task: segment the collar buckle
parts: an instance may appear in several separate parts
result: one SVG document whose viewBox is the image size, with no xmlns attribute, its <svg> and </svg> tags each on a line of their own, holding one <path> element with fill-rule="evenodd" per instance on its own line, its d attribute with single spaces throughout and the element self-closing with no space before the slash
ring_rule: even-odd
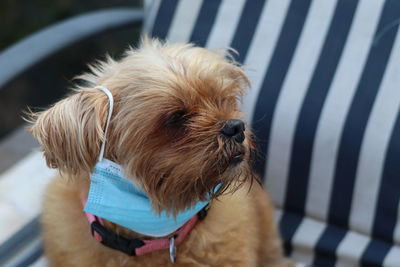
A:
<svg viewBox="0 0 400 267">
<path fill-rule="evenodd" d="M 98 233 L 102 238 L 101 243 L 106 246 L 113 249 L 118 250 L 127 254 L 130 256 L 135 256 L 136 254 L 136 249 L 141 247 L 146 244 L 141 240 L 139 239 L 128 239 L 114 233 L 108 230 L 98 222 L 93 222 L 91 225 L 92 233 Z"/>
</svg>

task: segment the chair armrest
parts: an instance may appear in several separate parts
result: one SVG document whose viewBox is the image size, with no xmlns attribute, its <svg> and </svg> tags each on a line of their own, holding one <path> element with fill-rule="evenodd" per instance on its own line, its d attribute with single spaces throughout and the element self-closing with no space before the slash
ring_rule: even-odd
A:
<svg viewBox="0 0 400 267">
<path fill-rule="evenodd" d="M 75 43 L 97 34 L 132 25 L 141 25 L 143 21 L 143 11 L 138 9 L 128 8 L 112 8 L 88 13 L 70 18 L 64 21 L 57 23 L 31 35 L 8 48 L 4 50 L 0 53 L 0 89 L 13 79 L 37 63 L 51 55 Z"/>
</svg>

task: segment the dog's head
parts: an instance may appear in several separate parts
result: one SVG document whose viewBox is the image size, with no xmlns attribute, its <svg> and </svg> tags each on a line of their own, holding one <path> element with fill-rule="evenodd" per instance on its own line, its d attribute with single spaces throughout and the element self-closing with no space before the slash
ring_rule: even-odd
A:
<svg viewBox="0 0 400 267">
<path fill-rule="evenodd" d="M 252 177 L 248 161 L 253 147 L 250 137 L 250 133 L 241 120 L 242 116 L 238 103 L 248 85 L 248 80 L 242 70 L 232 59 L 228 51 L 214 52 L 188 44 L 165 45 L 158 41 L 145 39 L 139 49 L 127 51 L 124 57 L 118 62 L 110 59 L 91 67 L 92 72 L 79 77 L 94 85 L 102 85 L 110 90 L 114 98 L 114 108 L 107 137 L 105 157 L 118 163 L 124 167 L 126 176 L 139 182 L 151 199 L 155 209 L 176 212 L 206 198 L 209 192 L 218 184 L 222 185 L 216 193 L 218 195 L 225 191 L 233 181 L 237 185 Z M 41 143 L 48 165 L 68 174 L 88 174 L 95 164 L 100 148 L 101 140 L 105 139 L 103 132 L 108 110 L 108 98 L 102 91 L 87 87 L 79 87 L 75 93 L 62 100 L 44 112 L 35 114 L 31 128 L 33 134 Z"/>
</svg>

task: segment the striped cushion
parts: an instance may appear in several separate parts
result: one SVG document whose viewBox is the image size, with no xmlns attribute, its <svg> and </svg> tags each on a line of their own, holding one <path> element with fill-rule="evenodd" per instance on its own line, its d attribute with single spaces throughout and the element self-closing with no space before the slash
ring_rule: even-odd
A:
<svg viewBox="0 0 400 267">
<path fill-rule="evenodd" d="M 400 1 L 396 0 L 313 0 L 191 0 L 157 0 L 152 3 L 145 29 L 154 36 L 167 39 L 171 42 L 188 41 L 210 48 L 233 46 L 240 54 L 237 59 L 246 65 L 252 84 L 251 92 L 243 99 L 246 115 L 256 133 L 262 158 L 256 165 L 256 169 L 264 178 L 265 183 L 277 207 L 277 212 L 286 250 L 296 260 L 317 266 L 340 266 L 369 265 L 400 266 L 400 224 L 399 220 L 400 176 L 400 34 L 399 27 Z"/>
</svg>

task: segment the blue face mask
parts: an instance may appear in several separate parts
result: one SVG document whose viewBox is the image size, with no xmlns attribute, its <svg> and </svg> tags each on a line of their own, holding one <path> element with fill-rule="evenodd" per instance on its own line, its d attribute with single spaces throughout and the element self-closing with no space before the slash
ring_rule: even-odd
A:
<svg viewBox="0 0 400 267">
<path fill-rule="evenodd" d="M 163 210 L 160 215 L 156 214 L 153 209 L 150 200 L 143 191 L 123 176 L 122 168 L 117 164 L 104 158 L 102 161 L 97 163 L 91 176 L 90 190 L 87 203 L 84 210 L 88 212 L 144 235 L 158 237 L 165 236 L 176 231 L 179 228 L 209 203 L 207 202 L 197 202 L 193 207 L 182 212 L 179 212 L 175 220 L 172 215 L 168 215 Z"/>
<path fill-rule="evenodd" d="M 179 228 L 209 203 L 207 202 L 198 202 L 192 207 L 182 212 L 179 212 L 175 218 L 163 211 L 159 215 L 153 210 L 151 202 L 145 193 L 124 176 L 122 167 L 114 162 L 103 158 L 105 142 L 103 142 L 101 148 L 98 162 L 95 166 L 90 178 L 90 188 L 87 202 L 83 210 L 139 233 L 148 236 L 159 237 L 168 235 L 174 232 Z M 107 131 L 112 112 L 113 100 L 111 93 L 104 87 L 97 86 L 96 88 L 102 90 L 109 98 L 109 111 L 105 131 L 105 136 L 107 136 Z"/>
</svg>

